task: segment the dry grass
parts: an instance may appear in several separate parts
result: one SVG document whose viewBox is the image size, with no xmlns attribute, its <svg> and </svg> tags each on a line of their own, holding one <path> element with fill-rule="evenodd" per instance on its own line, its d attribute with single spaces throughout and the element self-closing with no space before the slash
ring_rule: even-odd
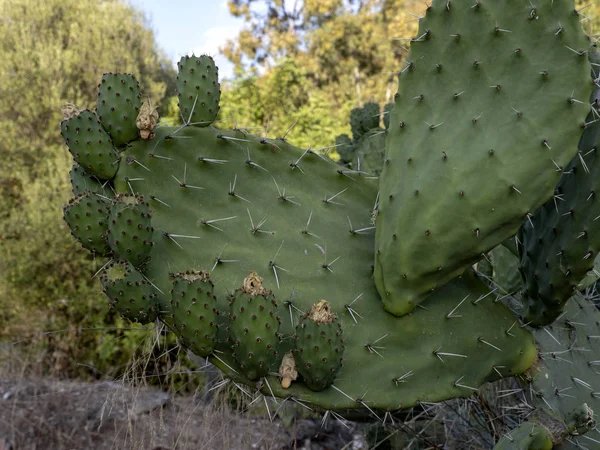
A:
<svg viewBox="0 0 600 450">
<path fill-rule="evenodd" d="M 95 382 L 75 381 L 43 376 L 44 359 L 53 357 L 47 352 L 36 353 L 37 346 L 26 346 L 27 342 L 0 344 L 0 450 L 3 437 L 17 450 L 54 449 L 58 450 L 89 449 L 107 450 L 268 449 L 321 448 L 340 449 L 365 448 L 359 425 L 332 421 L 321 427 L 319 421 L 305 418 L 294 409 L 258 395 L 250 395 L 247 389 L 222 379 L 214 366 L 202 365 L 192 374 L 189 368 L 184 375 L 202 377 L 206 382 L 191 394 L 183 394 L 187 389 L 181 377 L 183 368 L 177 365 L 170 367 L 166 373 L 147 375 L 147 367 L 164 368 L 163 359 L 180 350 L 162 351 L 157 333 L 149 330 L 143 346 L 132 360 L 123 377 Z M 282 413 L 286 410 L 288 426 L 274 413 L 278 407 Z M 172 382 L 176 376 L 179 383 Z"/>
</svg>

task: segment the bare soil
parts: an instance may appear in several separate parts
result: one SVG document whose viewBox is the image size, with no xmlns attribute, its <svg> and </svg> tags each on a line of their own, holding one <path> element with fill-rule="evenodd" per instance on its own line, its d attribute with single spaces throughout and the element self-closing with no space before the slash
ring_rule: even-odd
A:
<svg viewBox="0 0 600 450">
<path fill-rule="evenodd" d="M 0 379 L 0 450 L 96 450 L 131 449 L 147 450 L 224 449 L 233 450 L 260 449 L 366 449 L 362 433 L 355 425 L 330 422 L 323 427 L 316 419 L 295 420 L 288 428 L 276 417 L 271 420 L 263 414 L 235 411 L 225 401 L 207 401 L 200 396 L 176 396 L 148 387 L 133 387 L 124 383 L 112 382 L 90 383 L 42 379 Z"/>
</svg>

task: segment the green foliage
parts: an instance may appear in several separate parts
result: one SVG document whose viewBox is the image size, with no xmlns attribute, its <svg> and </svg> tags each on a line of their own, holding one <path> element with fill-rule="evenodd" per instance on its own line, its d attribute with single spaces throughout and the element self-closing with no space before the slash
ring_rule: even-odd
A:
<svg viewBox="0 0 600 450">
<path fill-rule="evenodd" d="M 76 376 L 123 375 L 133 351 L 141 343 L 139 331 L 103 330 L 107 327 L 121 327 L 125 324 L 114 314 L 107 314 L 98 279 L 91 276 L 106 262 L 84 250 L 71 238 L 60 208 L 69 200 L 71 189 L 67 173 L 72 164 L 72 158 L 61 145 L 64 141 L 56 130 L 61 118 L 61 105 L 68 99 L 85 108 L 97 105 L 98 72 L 129 72 L 138 74 L 144 101 L 148 96 L 158 105 L 167 92 L 174 93 L 174 72 L 165 56 L 157 49 L 153 34 L 141 13 L 120 1 L 74 0 L 0 0 L 0 54 L 0 88 L 2 100 L 0 104 L 0 157 L 2 161 L 0 175 L 0 304 L 1 338 L 17 341 L 36 332 L 66 329 L 70 331 L 29 341 L 32 348 L 40 345 L 49 354 L 43 366 L 53 373 Z M 90 363 L 100 372 L 89 370 Z M 26 352 L 27 343 L 18 346 Z M 82 327 L 96 331 L 78 331 Z"/>
<path fill-rule="evenodd" d="M 289 135 L 299 147 L 318 146 L 327 148 L 334 145 L 335 136 L 351 133 L 347 118 L 354 107 L 373 101 L 383 104 L 390 99 L 396 87 L 396 71 L 406 54 L 399 42 L 391 38 L 408 36 L 416 31 L 416 23 L 411 13 L 419 13 L 423 8 L 422 3 L 411 0 L 375 0 L 363 1 L 358 5 L 339 0 L 303 2 L 303 6 L 299 8 L 272 0 L 233 0 L 229 2 L 232 13 L 244 18 L 247 26 L 235 40 L 230 41 L 224 50 L 225 55 L 236 64 L 238 78 L 225 87 L 223 102 L 225 110 L 221 118 L 228 119 L 233 115 L 240 126 L 266 128 L 268 136 L 283 136 L 292 124 L 296 124 Z"/>
</svg>

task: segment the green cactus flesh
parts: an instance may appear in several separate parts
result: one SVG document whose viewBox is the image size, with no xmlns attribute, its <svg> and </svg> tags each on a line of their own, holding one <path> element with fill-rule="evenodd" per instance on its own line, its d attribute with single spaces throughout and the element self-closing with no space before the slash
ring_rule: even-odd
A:
<svg viewBox="0 0 600 450">
<path fill-rule="evenodd" d="M 213 293 L 214 285 L 205 272 L 189 271 L 173 275 L 173 286 L 171 290 L 171 300 L 169 310 L 171 315 L 168 319 L 172 328 L 177 334 L 184 345 L 197 355 L 204 357 L 208 356 L 215 349 L 217 333 L 217 301 Z"/>
<path fill-rule="evenodd" d="M 153 233 L 153 229 L 151 225 L 151 212 L 148 205 L 142 196 L 134 196 L 130 194 L 120 194 L 116 198 L 111 208 L 108 220 L 108 244 L 118 258 L 126 259 L 137 267 L 147 262 L 153 244 L 152 239 Z"/>
<path fill-rule="evenodd" d="M 582 434 L 594 428 L 595 412 L 600 411 L 600 374 L 597 369 L 600 362 L 600 310 L 590 301 L 578 295 L 569 300 L 562 315 L 554 324 L 536 330 L 534 335 L 538 343 L 540 359 L 525 375 L 521 376 L 529 404 L 544 410 L 548 414 L 565 423 L 571 435 Z"/>
<path fill-rule="evenodd" d="M 545 427 L 539 424 L 530 422 L 525 422 L 515 429 L 504 435 L 495 446 L 493 450 L 550 450 L 553 448 L 552 435 Z"/>
<path fill-rule="evenodd" d="M 372 213 L 377 198 L 375 184 L 308 150 L 301 150 L 280 139 L 266 139 L 236 131 L 226 131 L 188 126 L 181 129 L 158 127 L 154 141 L 134 140 L 122 155 L 141 164 L 121 164 L 114 183 L 117 191 L 142 193 L 151 202 L 154 245 L 144 274 L 164 293 L 170 283 L 169 272 L 197 269 L 211 272 L 220 311 L 228 311 L 230 294 L 240 287 L 251 270 L 263 277 L 266 288 L 273 291 L 281 320 L 282 347 L 279 358 L 292 349 L 292 338 L 300 318 L 316 301 L 326 298 L 345 329 L 345 359 L 332 387 L 317 393 L 295 381 L 288 390 L 279 386 L 277 376 L 266 377 L 276 396 L 292 396 L 326 408 L 376 408 L 393 409 L 470 394 L 481 382 L 524 371 L 535 358 L 535 347 L 528 332 L 519 327 L 512 312 L 499 303 L 494 303 L 483 284 L 467 275 L 436 292 L 434 301 L 402 319 L 384 312 L 372 281 L 374 243 Z M 225 327 L 220 327 L 213 361 L 230 375 L 242 377 L 243 372 L 234 358 Z"/>
<path fill-rule="evenodd" d="M 110 300 L 111 304 L 122 316 L 134 322 L 138 322 L 143 324 L 155 321 L 157 317 L 158 307 L 156 301 L 156 293 L 154 293 L 151 283 L 126 260 L 120 260 L 111 263 L 103 272 L 101 276 L 101 282 L 105 293 Z"/>
<path fill-rule="evenodd" d="M 105 129 L 111 137 L 114 145 L 120 147 L 129 142 L 136 139 L 140 135 L 136 124 L 136 120 L 142 103 L 139 84 L 134 75 L 126 74 L 120 74 L 106 73 L 102 78 L 99 88 L 97 106 L 97 114 Z"/>
<path fill-rule="evenodd" d="M 519 269 L 519 258 L 513 254 L 510 250 L 503 245 L 499 245 L 489 253 L 493 269 L 493 281 L 495 286 L 500 294 L 511 294 L 519 291 L 523 285 L 523 281 Z"/>
<path fill-rule="evenodd" d="M 110 210 L 110 203 L 106 201 L 97 194 L 87 191 L 82 194 L 77 196 L 68 203 L 64 208 L 64 218 L 70 228 L 72 235 L 80 242 L 83 247 L 100 255 L 105 255 L 110 253 L 110 249 L 106 240 L 106 235 L 108 230 L 107 217 Z"/>
<path fill-rule="evenodd" d="M 308 388 L 314 391 L 320 391 L 330 386 L 333 382 L 342 365 L 344 352 L 343 329 L 335 314 L 331 313 L 328 302 L 323 300 L 313 305 L 311 312 L 302 317 L 297 329 L 295 338 L 297 342 L 294 354 L 298 372 L 302 375 L 304 382 Z"/>
<path fill-rule="evenodd" d="M 231 299 L 229 328 L 230 338 L 234 348 L 233 355 L 243 374 L 251 380 L 256 380 L 278 370 L 280 358 L 279 351 L 281 337 L 279 331 L 281 321 L 277 313 L 277 304 L 272 293 L 262 287 L 262 280 L 254 273 L 245 279 L 244 287 L 236 290 Z"/>
<path fill-rule="evenodd" d="M 96 116 L 94 112 L 88 110 L 84 110 L 76 116 L 61 122 L 61 133 L 65 140 L 67 146 L 74 159 L 89 175 L 93 175 L 100 179 L 111 179 L 115 176 L 118 166 L 118 157 L 109 136 Z"/>
<path fill-rule="evenodd" d="M 595 193 L 600 192 L 600 124 L 597 120 L 600 109 L 588 115 L 587 120 L 588 124 L 583 133 L 578 148 L 579 154 L 566 169 L 557 187 L 555 197 L 539 208 L 531 219 L 523 224 L 519 232 L 519 238 L 522 243 L 521 254 L 521 269 L 524 273 L 525 287 L 523 291 L 524 313 L 525 321 L 535 326 L 550 324 L 561 314 L 564 304 L 576 291 L 580 282 L 594 266 L 594 261 L 600 250 L 600 201 Z"/>
<path fill-rule="evenodd" d="M 108 198 L 113 197 L 107 182 L 102 182 L 94 176 L 88 175 L 83 168 L 76 164 L 74 164 L 70 172 L 70 178 L 73 196 L 77 196 L 83 194 L 87 191 L 100 194 Z"/>
<path fill-rule="evenodd" d="M 394 108 L 394 103 L 389 103 L 384 106 L 383 116 L 383 120 L 385 129 L 389 129 L 392 112 Z"/>
<path fill-rule="evenodd" d="M 218 69 L 215 65 L 214 61 L 211 57 L 203 55 L 199 57 L 191 56 L 185 56 L 181 58 L 178 64 L 179 73 L 177 79 L 177 87 L 179 106 L 183 123 L 190 123 L 200 127 L 209 126 L 215 119 L 219 111 L 220 89 L 220 85 L 218 81 Z"/>
<path fill-rule="evenodd" d="M 436 288 L 459 274 L 486 252 L 514 234 L 530 212 L 551 198 L 562 168 L 575 156 L 583 122 L 590 108 L 587 102 L 591 88 L 586 52 L 588 44 L 572 2 L 463 2 L 434 0 L 421 20 L 417 39 L 413 39 L 407 65 L 402 71 L 387 142 L 385 166 L 381 176 L 379 213 L 377 218 L 375 282 L 387 311 L 400 316 L 410 312 Z"/>
</svg>

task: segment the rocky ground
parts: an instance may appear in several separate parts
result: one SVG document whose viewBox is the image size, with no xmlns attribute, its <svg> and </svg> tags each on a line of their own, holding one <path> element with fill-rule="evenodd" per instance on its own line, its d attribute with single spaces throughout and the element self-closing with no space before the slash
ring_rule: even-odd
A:
<svg viewBox="0 0 600 450">
<path fill-rule="evenodd" d="M 128 384 L 112 382 L 87 383 L 55 380 L 0 379 L 0 450 L 85 450 L 134 449 L 145 450 L 226 449 L 230 450 L 261 449 L 366 449 L 367 447 L 360 429 L 355 425 L 331 420 L 323 428 L 319 421 L 311 419 L 298 420 L 287 428 L 278 417 L 271 421 L 264 413 L 251 412 L 237 413 L 229 405 L 215 397 L 210 402 L 200 396 L 176 396 L 148 387 L 132 387 Z"/>
</svg>

